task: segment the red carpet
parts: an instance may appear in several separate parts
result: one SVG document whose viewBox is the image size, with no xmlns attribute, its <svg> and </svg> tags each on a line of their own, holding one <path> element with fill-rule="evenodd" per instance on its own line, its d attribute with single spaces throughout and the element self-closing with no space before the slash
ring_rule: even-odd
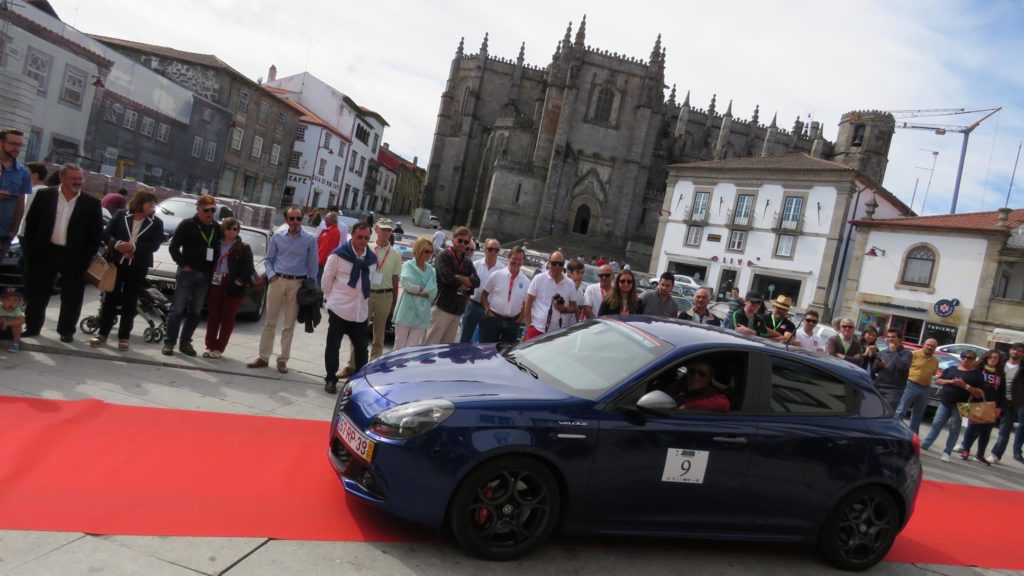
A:
<svg viewBox="0 0 1024 576">
<path fill-rule="evenodd" d="M 429 532 L 408 526 L 353 502 L 351 507 L 325 457 L 329 423 L 322 422 L 113 405 L 94 400 L 76 402 L 0 397 L 0 529 L 66 531 L 99 534 L 243 537 L 307 540 L 367 541 L 411 541 L 429 538 Z M 1024 569 L 1024 557 L 1015 546 L 1016 528 L 1024 514 L 1024 493 L 931 482 L 924 482 L 913 519 L 886 560 L 890 561 L 982 566 L 997 569 Z"/>
</svg>

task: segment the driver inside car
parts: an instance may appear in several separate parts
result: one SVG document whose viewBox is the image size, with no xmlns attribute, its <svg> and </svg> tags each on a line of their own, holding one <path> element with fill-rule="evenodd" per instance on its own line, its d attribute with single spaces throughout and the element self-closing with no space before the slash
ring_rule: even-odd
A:
<svg viewBox="0 0 1024 576">
<path fill-rule="evenodd" d="M 666 392 L 676 400 L 680 410 L 701 410 L 715 412 L 728 412 L 730 408 L 730 402 L 727 396 L 713 385 L 714 375 L 714 370 L 711 364 L 697 360 L 684 367 L 685 375 L 675 380 L 669 386 Z"/>
</svg>

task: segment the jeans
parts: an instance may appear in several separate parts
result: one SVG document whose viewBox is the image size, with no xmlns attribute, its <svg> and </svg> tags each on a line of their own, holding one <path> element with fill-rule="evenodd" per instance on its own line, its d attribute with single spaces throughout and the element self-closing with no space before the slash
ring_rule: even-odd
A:
<svg viewBox="0 0 1024 576">
<path fill-rule="evenodd" d="M 973 422 L 969 422 L 965 433 L 963 445 L 963 451 L 969 453 L 976 438 L 978 441 L 978 447 L 976 455 L 984 457 L 994 424 L 978 424 Z"/>
<path fill-rule="evenodd" d="M 324 358 L 326 374 L 325 380 L 329 382 L 336 382 L 340 361 L 339 357 L 341 344 L 343 337 L 348 334 L 355 359 L 355 368 L 357 372 L 365 366 L 368 360 L 368 321 L 358 322 L 347 321 L 328 309 L 329 319 Z"/>
<path fill-rule="evenodd" d="M 950 455 L 958 440 L 962 423 L 962 418 L 959 413 L 955 404 L 940 404 L 933 418 L 931 431 L 922 443 L 920 447 L 924 450 L 928 450 L 938 437 L 946 423 L 949 422 L 949 432 L 943 452 Z"/>
<path fill-rule="evenodd" d="M 480 325 L 480 336 L 479 341 L 482 343 L 494 343 L 498 342 L 515 343 L 518 337 L 519 326 L 516 322 L 515 318 L 509 318 L 495 316 L 491 317 L 484 317 Z"/>
<path fill-rule="evenodd" d="M 1011 408 L 1007 408 L 1002 414 L 998 427 L 999 433 L 995 444 L 992 450 L 992 454 L 997 457 L 1002 458 L 1014 427 L 1014 412 Z M 1022 441 L 1024 441 L 1024 434 L 1022 434 L 1022 429 L 1024 425 L 1018 425 L 1017 433 L 1014 437 L 1013 452 L 1015 456 L 1022 456 Z M 1016 412 L 1017 420 L 1024 423 L 1024 406 L 1022 406 Z"/>
<path fill-rule="evenodd" d="M 908 408 L 911 409 L 910 429 L 917 435 L 927 406 L 928 399 L 930 395 L 930 386 L 924 386 L 908 380 L 896 411 L 896 419 L 902 419 L 903 415 Z"/>
<path fill-rule="evenodd" d="M 206 299 L 206 295 L 212 275 L 203 271 L 193 270 L 187 272 L 179 268 L 176 274 L 176 286 L 172 299 L 172 308 L 167 320 L 167 330 L 164 340 L 164 344 L 174 344 L 177 340 L 182 344 L 191 343 L 193 334 L 201 319 L 201 312 Z"/>
<path fill-rule="evenodd" d="M 471 343 L 474 334 L 484 318 L 484 309 L 481 303 L 470 300 L 464 313 L 461 319 L 461 330 L 460 343 Z"/>
</svg>

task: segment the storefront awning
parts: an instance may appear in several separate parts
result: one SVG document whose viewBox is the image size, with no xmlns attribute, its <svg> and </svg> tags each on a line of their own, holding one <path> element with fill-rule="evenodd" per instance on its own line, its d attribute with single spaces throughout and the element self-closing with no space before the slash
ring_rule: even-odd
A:
<svg viewBox="0 0 1024 576">
<path fill-rule="evenodd" d="M 995 328 L 989 338 L 989 342 L 1011 344 L 1018 342 L 1024 342 L 1024 331 L 1013 330 L 1002 328 Z"/>
</svg>

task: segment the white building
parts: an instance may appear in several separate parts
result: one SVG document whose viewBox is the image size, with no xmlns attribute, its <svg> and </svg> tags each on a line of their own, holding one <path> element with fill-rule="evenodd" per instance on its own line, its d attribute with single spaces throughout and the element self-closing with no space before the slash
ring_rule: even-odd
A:
<svg viewBox="0 0 1024 576">
<path fill-rule="evenodd" d="M 295 100 L 295 94 L 281 88 L 265 87 L 270 92 L 277 95 L 301 114 L 288 164 L 289 170 L 282 205 L 294 204 L 306 208 L 323 208 L 340 205 L 343 176 L 350 140 L 337 129 Z"/>
<path fill-rule="evenodd" d="M 800 153 L 773 157 L 736 158 L 671 166 L 652 259 L 651 274 L 667 271 L 693 276 L 712 288 L 715 299 L 725 298 L 732 287 L 739 288 L 741 295 L 753 290 L 770 299 L 782 294 L 793 298 L 795 309 L 806 310 L 812 308 L 830 313 L 842 299 L 840 278 L 844 277 L 852 236 L 851 220 L 864 214 L 868 203 L 877 203 L 876 216 L 890 218 L 908 214 L 910 209 L 890 193 L 850 167 Z"/>
<path fill-rule="evenodd" d="M 347 139 L 350 145 L 346 146 L 345 167 L 342 171 L 340 207 L 351 210 L 368 210 L 369 196 L 364 193 L 369 161 L 375 158 L 387 123 L 381 115 L 357 104 L 349 97 L 307 72 L 278 79 L 273 72 L 268 77 L 267 86 L 287 90 L 297 102 L 331 126 Z"/>
<path fill-rule="evenodd" d="M 1024 340 L 1024 209 L 989 212 L 892 219 L 862 218 L 854 222 L 860 231 L 852 252 L 853 258 L 842 312 L 858 320 L 858 327 L 873 323 L 883 329 L 896 328 L 903 332 L 906 340 L 919 343 L 933 337 L 942 344 L 960 342 L 989 346 Z"/>
</svg>

